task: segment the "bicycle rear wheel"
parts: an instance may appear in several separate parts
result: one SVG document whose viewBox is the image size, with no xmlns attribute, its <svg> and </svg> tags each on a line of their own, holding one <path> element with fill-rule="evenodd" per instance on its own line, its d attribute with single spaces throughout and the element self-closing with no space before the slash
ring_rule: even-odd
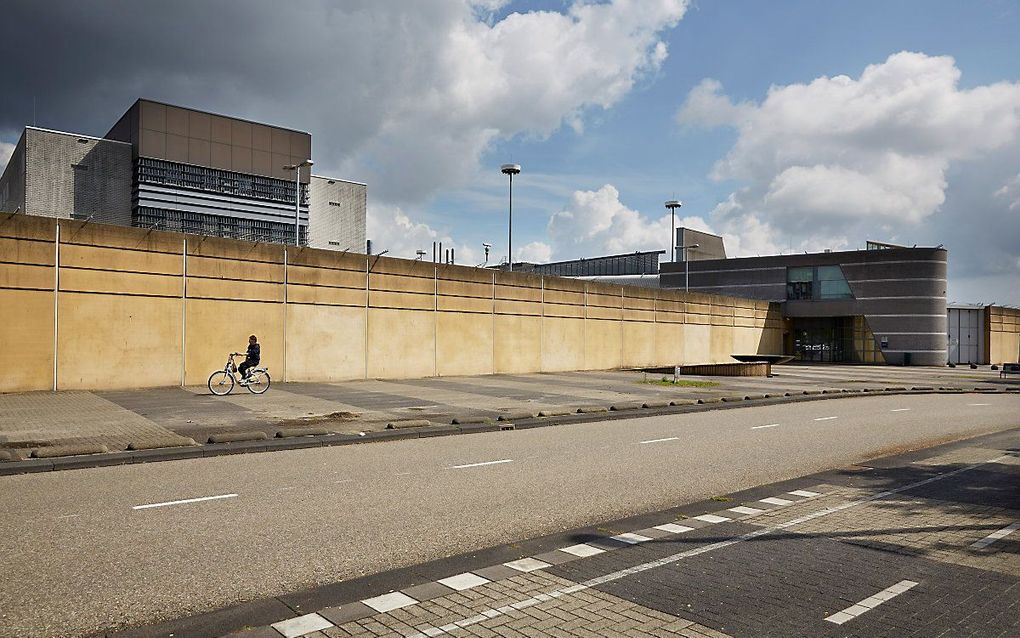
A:
<svg viewBox="0 0 1020 638">
<path fill-rule="evenodd" d="M 251 374 L 249 378 L 246 386 L 249 391 L 255 394 L 263 394 L 269 389 L 271 381 L 269 373 L 266 371 L 259 371 Z"/>
<path fill-rule="evenodd" d="M 211 374 L 208 381 L 208 387 L 211 393 L 215 395 L 222 396 L 228 394 L 233 390 L 235 383 L 233 375 L 221 370 Z"/>
</svg>

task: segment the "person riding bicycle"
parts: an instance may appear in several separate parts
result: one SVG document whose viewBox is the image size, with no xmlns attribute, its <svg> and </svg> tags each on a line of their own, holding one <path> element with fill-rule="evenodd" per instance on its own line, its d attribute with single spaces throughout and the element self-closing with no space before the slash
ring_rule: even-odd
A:
<svg viewBox="0 0 1020 638">
<path fill-rule="evenodd" d="M 245 361 L 238 366 L 238 372 L 242 375 L 241 384 L 247 383 L 251 369 L 257 367 L 260 361 L 260 344 L 258 344 L 256 335 L 249 336 L 249 344 L 247 348 Z"/>
</svg>

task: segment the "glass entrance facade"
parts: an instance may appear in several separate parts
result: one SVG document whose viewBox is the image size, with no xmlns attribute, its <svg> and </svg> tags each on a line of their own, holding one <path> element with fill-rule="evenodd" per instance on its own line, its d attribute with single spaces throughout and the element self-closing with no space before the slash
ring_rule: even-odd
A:
<svg viewBox="0 0 1020 638">
<path fill-rule="evenodd" d="M 885 363 L 884 357 L 863 316 L 843 317 L 794 318 L 792 340 L 793 354 L 797 360 L 803 361 L 845 363 Z"/>
</svg>

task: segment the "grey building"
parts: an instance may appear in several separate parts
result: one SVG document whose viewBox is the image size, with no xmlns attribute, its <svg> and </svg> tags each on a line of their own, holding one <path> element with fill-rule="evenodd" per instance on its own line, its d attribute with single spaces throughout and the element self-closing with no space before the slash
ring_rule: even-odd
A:
<svg viewBox="0 0 1020 638">
<path fill-rule="evenodd" d="M 359 252 L 365 251 L 366 243 L 367 195 L 367 186 L 363 183 L 316 175 L 312 175 L 310 185 L 308 245 L 314 248 Z"/>
<path fill-rule="evenodd" d="M 688 269 L 691 291 L 739 296 L 781 302 L 784 319 L 784 351 L 802 360 L 913 365 L 944 365 L 947 360 L 947 322 L 946 281 L 948 252 L 943 248 L 912 248 L 869 242 L 866 250 L 724 259 L 704 259 L 663 264 L 660 271 L 660 286 L 683 289 Z"/>
<path fill-rule="evenodd" d="M 295 243 L 295 216 L 302 244 L 307 242 L 309 169 L 302 169 L 300 180 L 301 212 L 295 212 L 296 192 L 294 172 L 283 167 L 302 163 L 311 157 L 311 136 L 307 133 L 141 99 L 136 101 L 105 136 L 131 144 L 134 166 L 133 225 L 266 242 Z"/>
<path fill-rule="evenodd" d="M 0 210 L 21 212 L 33 215 L 63 218 L 90 219 L 103 223 L 131 225 L 132 163 L 132 150 L 129 144 L 117 141 L 32 127 L 26 127 L 0 179 Z"/>
<path fill-rule="evenodd" d="M 102 138 L 27 127 L 0 181 L 0 210 L 58 217 L 92 218 L 100 222 L 256 241 L 294 244 L 296 234 L 301 244 L 327 249 L 363 251 L 366 216 L 366 185 L 323 177 L 320 187 L 311 187 L 310 168 L 301 168 L 296 186 L 294 166 L 311 159 L 311 134 L 139 98 Z M 321 200 L 323 206 L 313 206 L 312 199 Z"/>
<path fill-rule="evenodd" d="M 660 250 L 656 251 L 641 251 L 629 253 L 538 264 L 519 262 L 513 265 L 513 271 L 528 272 L 567 277 L 599 277 L 651 275 L 658 273 L 660 256 L 667 251 Z M 497 267 L 505 268 L 505 265 Z"/>
</svg>

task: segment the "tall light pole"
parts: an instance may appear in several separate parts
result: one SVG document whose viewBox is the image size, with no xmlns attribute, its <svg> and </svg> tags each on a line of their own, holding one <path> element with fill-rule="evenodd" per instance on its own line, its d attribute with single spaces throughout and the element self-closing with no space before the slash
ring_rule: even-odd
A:
<svg viewBox="0 0 1020 638">
<path fill-rule="evenodd" d="M 684 245 L 677 247 L 683 249 L 684 260 L 685 270 L 685 292 L 689 292 L 689 263 L 687 250 L 693 248 L 698 248 L 699 244 L 697 243 L 688 245 Z"/>
<path fill-rule="evenodd" d="M 683 205 L 681 201 L 677 200 L 670 200 L 665 202 L 665 207 L 671 211 L 671 237 L 670 241 L 671 251 L 671 261 L 676 263 L 676 243 L 675 210 Z"/>
<path fill-rule="evenodd" d="M 282 169 L 295 171 L 295 197 L 296 201 L 295 206 L 295 246 L 300 246 L 299 223 L 300 203 L 301 199 L 300 194 L 300 169 L 303 167 L 310 167 L 314 164 L 312 160 L 308 159 L 298 164 L 286 165 Z"/>
<path fill-rule="evenodd" d="M 518 164 L 505 164 L 501 166 L 501 173 L 509 176 L 509 210 L 508 233 L 508 269 L 512 272 L 512 190 L 513 176 L 521 173 L 521 166 Z"/>
</svg>

